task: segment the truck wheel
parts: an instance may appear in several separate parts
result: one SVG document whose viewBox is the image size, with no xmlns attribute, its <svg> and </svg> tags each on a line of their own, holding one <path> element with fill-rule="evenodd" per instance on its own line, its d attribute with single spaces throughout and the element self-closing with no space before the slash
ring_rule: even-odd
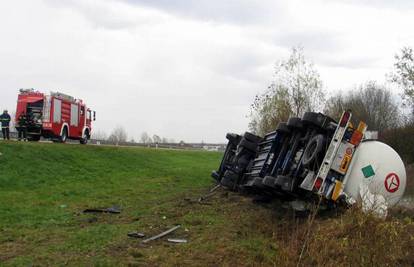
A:
<svg viewBox="0 0 414 267">
<path fill-rule="evenodd" d="M 250 142 L 252 141 L 247 140 L 244 138 L 243 138 L 238 146 L 243 147 L 255 153 L 257 149 L 257 144 Z"/>
<path fill-rule="evenodd" d="M 324 114 L 313 112 L 305 112 L 305 113 L 302 118 L 304 124 L 308 125 L 312 125 L 318 127 L 322 127 L 323 124 L 326 116 L 322 115 Z"/>
<path fill-rule="evenodd" d="M 311 139 L 305 149 L 303 155 L 302 163 L 305 167 L 309 167 L 313 161 L 317 158 L 317 156 L 322 150 L 325 144 L 325 139 L 324 135 L 318 134 Z"/>
<path fill-rule="evenodd" d="M 244 138 L 249 141 L 253 143 L 258 143 L 262 141 L 262 138 L 258 136 L 248 132 L 245 132 L 244 134 Z"/>
<path fill-rule="evenodd" d="M 62 134 L 59 139 L 59 140 L 61 143 L 65 143 L 67 141 L 68 135 L 67 129 L 65 126 L 62 132 Z"/>
<path fill-rule="evenodd" d="M 38 142 L 40 139 L 40 135 L 29 135 L 28 137 L 27 135 L 27 140 L 31 142 Z"/>
<path fill-rule="evenodd" d="M 286 123 L 284 122 L 282 122 L 278 124 L 276 130 L 277 131 L 283 133 L 287 133 L 287 134 L 291 132 Z"/>
<path fill-rule="evenodd" d="M 80 139 L 80 144 L 85 145 L 88 143 L 89 137 L 88 132 L 85 132 L 84 136 Z"/>
<path fill-rule="evenodd" d="M 227 133 L 226 137 L 232 144 L 236 146 L 240 143 L 241 137 L 240 135 L 232 133 Z"/>
<path fill-rule="evenodd" d="M 289 118 L 286 124 L 287 126 L 288 127 L 292 129 L 301 129 L 303 128 L 303 124 L 301 118 L 294 117 L 290 117 L 292 118 Z"/>
</svg>

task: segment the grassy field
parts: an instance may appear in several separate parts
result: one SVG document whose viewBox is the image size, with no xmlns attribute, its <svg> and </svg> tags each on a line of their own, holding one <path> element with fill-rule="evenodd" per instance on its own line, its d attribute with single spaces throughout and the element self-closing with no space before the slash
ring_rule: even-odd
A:
<svg viewBox="0 0 414 267">
<path fill-rule="evenodd" d="M 414 262 L 414 221 L 412 212 L 398 209 L 385 221 L 362 215 L 355 209 L 342 214 L 319 215 L 311 225 L 307 218 L 300 218 L 277 202 L 258 205 L 247 198 L 221 189 L 211 198 L 202 204 L 194 201 L 211 187 L 210 171 L 218 166 L 222 154 L 213 152 L 164 150 L 70 145 L 17 143 L 0 143 L 0 265 L 11 266 L 171 266 L 296 266 L 300 257 L 300 265 L 375 266 L 411 266 Z M 128 237 L 126 233 L 134 231 L 142 232 L 149 236 L 161 232 L 177 224 L 183 226 L 170 236 L 189 240 L 187 244 L 170 244 L 163 239 L 144 245 L 139 240 Z M 121 214 L 83 214 L 83 209 L 95 207 L 109 207 L 115 205 L 122 207 Z"/>
</svg>

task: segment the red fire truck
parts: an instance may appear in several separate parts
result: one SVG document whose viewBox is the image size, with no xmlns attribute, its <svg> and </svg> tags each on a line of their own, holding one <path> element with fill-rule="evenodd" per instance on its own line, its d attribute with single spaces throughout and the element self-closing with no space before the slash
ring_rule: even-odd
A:
<svg viewBox="0 0 414 267">
<path fill-rule="evenodd" d="M 39 141 L 41 137 L 48 138 L 55 142 L 65 142 L 69 139 L 79 140 L 81 144 L 86 144 L 91 137 L 92 123 L 96 118 L 96 112 L 91 110 L 84 104 L 82 100 L 76 99 L 68 95 L 57 92 L 52 92 L 48 95 L 32 89 L 20 89 L 17 105 L 15 120 L 17 123 L 19 118 L 22 114 L 26 115 L 28 119 L 27 128 L 27 136 L 29 141 Z"/>
</svg>

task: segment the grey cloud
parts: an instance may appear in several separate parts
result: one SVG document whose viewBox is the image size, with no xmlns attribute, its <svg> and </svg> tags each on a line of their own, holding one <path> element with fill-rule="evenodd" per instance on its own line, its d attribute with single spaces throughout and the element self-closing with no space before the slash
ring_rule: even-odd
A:
<svg viewBox="0 0 414 267">
<path fill-rule="evenodd" d="M 305 48 L 305 53 L 313 62 L 327 67 L 342 68 L 352 68 L 356 69 L 360 68 L 375 67 L 380 58 L 378 56 L 366 55 L 362 54 L 364 51 L 355 51 L 355 54 L 347 54 L 349 42 L 342 38 L 340 33 L 330 32 L 324 32 L 312 30 L 307 30 L 305 31 L 291 31 L 293 32 L 282 31 L 283 33 L 277 33 L 273 38 L 274 45 L 285 47 L 301 46 Z"/>
<path fill-rule="evenodd" d="M 122 0 L 132 5 L 146 6 L 158 9 L 181 16 L 188 17 L 195 19 L 209 21 L 215 21 L 219 22 L 241 24 L 240 25 L 264 22 L 270 19 L 274 20 L 283 16 L 285 8 L 282 4 L 282 1 L 263 0 L 261 1 L 237 0 L 222 1 L 200 0 L 179 0 L 175 1 L 163 0 Z"/>
<path fill-rule="evenodd" d="M 310 30 L 304 31 L 294 31 L 290 32 L 286 31 L 282 31 L 281 33 L 276 33 L 273 39 L 275 44 L 277 45 L 290 47 L 299 45 L 305 47 L 306 51 L 311 51 L 338 52 L 343 46 L 343 42 L 338 38 L 338 34 L 331 32 L 325 32 Z"/>
<path fill-rule="evenodd" d="M 414 8 L 414 1 L 410 0 L 399 0 L 395 1 L 389 0 L 335 0 L 333 1 L 352 5 L 357 5 L 375 8 L 382 8 L 401 9 Z M 325 0 L 325 2 L 332 2 L 332 0 Z"/>
<path fill-rule="evenodd" d="M 318 58 L 318 64 L 323 65 L 327 67 L 342 68 L 359 69 L 366 68 L 375 67 L 380 59 L 379 57 L 375 57 L 373 56 L 356 54 L 354 55 L 344 55 L 341 53 L 339 53 L 334 56 L 331 54 L 319 54 L 315 56 Z"/>
<path fill-rule="evenodd" d="M 157 23 L 160 21 L 160 16 L 157 16 L 157 20 L 150 15 L 142 16 L 137 16 L 136 14 L 129 16 L 124 13 L 127 8 L 131 9 L 131 6 L 123 6 L 121 2 L 103 1 L 98 3 L 93 1 L 71 0 L 62 1 L 54 0 L 43 0 L 49 5 L 56 8 L 64 8 L 74 10 L 78 12 L 96 28 L 102 28 L 112 30 L 116 30 L 133 28 L 139 25 L 145 25 Z M 125 10 L 120 10 L 123 7 Z"/>
</svg>

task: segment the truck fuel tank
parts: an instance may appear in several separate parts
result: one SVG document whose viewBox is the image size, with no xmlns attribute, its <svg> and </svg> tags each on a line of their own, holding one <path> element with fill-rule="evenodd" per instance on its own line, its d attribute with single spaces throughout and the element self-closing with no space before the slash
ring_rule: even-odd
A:
<svg viewBox="0 0 414 267">
<path fill-rule="evenodd" d="M 366 202 L 380 201 L 388 208 L 395 206 L 402 197 L 404 193 L 406 185 L 406 172 L 404 164 L 397 152 L 388 145 L 378 141 L 370 140 L 366 140 L 361 143 L 357 149 L 348 172 L 344 180 L 344 192 L 363 205 L 370 205 L 375 206 L 380 203 L 373 203 L 367 204 Z"/>
</svg>

